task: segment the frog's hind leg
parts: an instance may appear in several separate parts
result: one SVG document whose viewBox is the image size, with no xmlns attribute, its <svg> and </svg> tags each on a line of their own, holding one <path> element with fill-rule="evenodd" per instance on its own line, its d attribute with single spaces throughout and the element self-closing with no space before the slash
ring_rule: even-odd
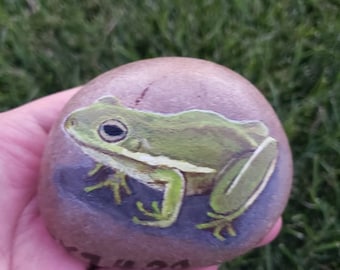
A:
<svg viewBox="0 0 340 270">
<path fill-rule="evenodd" d="M 216 238 L 220 240 L 226 239 L 221 234 L 224 228 L 230 236 L 238 235 L 232 225 L 233 221 L 244 213 L 255 201 L 266 186 L 275 168 L 277 157 L 277 141 L 270 137 L 268 137 L 259 145 L 255 152 L 249 157 L 240 158 L 236 161 L 226 170 L 213 190 L 210 199 L 210 205 L 214 212 L 206 213 L 213 220 L 195 226 L 199 229 L 213 229 L 213 233 Z"/>
</svg>

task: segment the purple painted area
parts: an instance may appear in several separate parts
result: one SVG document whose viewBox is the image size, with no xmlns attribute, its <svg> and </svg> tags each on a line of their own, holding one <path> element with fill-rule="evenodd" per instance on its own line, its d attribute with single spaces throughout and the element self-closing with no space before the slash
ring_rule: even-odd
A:
<svg viewBox="0 0 340 270">
<path fill-rule="evenodd" d="M 227 248 L 239 247 L 244 244 L 252 233 L 266 226 L 268 211 L 274 211 L 270 206 L 271 201 L 275 201 L 275 193 L 276 170 L 266 188 L 252 206 L 241 216 L 232 222 L 233 226 L 236 230 L 237 236 L 233 237 L 223 234 L 226 240 L 222 241 L 214 237 L 211 231 L 198 229 L 196 228 L 196 224 L 204 223 L 211 220 L 205 213 L 212 210 L 209 205 L 209 194 L 205 195 L 189 196 L 185 197 L 179 216 L 176 222 L 168 228 L 159 228 L 140 225 L 135 224 L 132 220 L 133 216 L 137 216 L 142 220 L 148 219 L 136 208 L 136 201 L 142 201 L 146 209 L 150 209 L 152 201 L 157 201 L 161 204 L 163 194 L 146 186 L 131 178 L 128 178 L 127 182 L 132 192 L 131 196 L 122 193 L 122 204 L 117 206 L 114 200 L 113 193 L 108 187 L 100 188 L 90 192 L 85 192 L 84 188 L 98 183 L 105 180 L 109 174 L 115 172 L 108 168 L 103 169 L 93 176 L 88 178 L 87 173 L 93 168 L 85 167 L 62 167 L 56 170 L 54 177 L 55 184 L 57 185 L 62 196 L 70 196 L 75 197 L 94 208 L 109 215 L 121 226 L 129 227 L 133 230 L 138 230 L 142 233 L 156 236 L 177 238 L 182 239 L 187 239 L 198 244 L 210 245 L 216 247 Z"/>
</svg>

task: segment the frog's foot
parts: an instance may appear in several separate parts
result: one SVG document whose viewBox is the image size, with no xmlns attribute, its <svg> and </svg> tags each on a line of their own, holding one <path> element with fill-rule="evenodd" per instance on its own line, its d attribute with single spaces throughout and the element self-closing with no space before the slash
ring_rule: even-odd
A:
<svg viewBox="0 0 340 270">
<path fill-rule="evenodd" d="M 201 229 L 213 229 L 213 235 L 218 239 L 222 241 L 226 239 L 222 234 L 223 230 L 225 229 L 227 233 L 231 236 L 236 236 L 236 233 L 231 223 L 234 220 L 229 217 L 224 215 L 208 212 L 207 215 L 212 218 L 215 219 L 211 221 L 206 223 L 198 224 L 197 223 L 196 228 Z"/>
<path fill-rule="evenodd" d="M 122 203 L 121 194 L 121 190 L 123 190 L 127 195 L 131 195 L 132 193 L 126 181 L 126 176 L 125 174 L 120 172 L 116 172 L 115 174 L 106 180 L 95 185 L 90 186 L 85 188 L 84 191 L 86 192 L 90 192 L 100 188 L 107 187 L 108 187 L 112 190 L 114 197 L 115 202 L 118 206 Z"/>
<path fill-rule="evenodd" d="M 153 221 L 140 220 L 138 217 L 134 216 L 132 220 L 136 224 L 149 226 L 162 227 L 169 227 L 174 222 L 170 217 L 169 219 L 169 215 L 164 215 L 160 209 L 159 204 L 157 201 L 152 201 L 151 206 L 152 210 L 146 210 L 142 202 L 138 201 L 136 205 L 139 211 L 143 213 L 144 215 L 153 219 L 155 220 Z"/>
<path fill-rule="evenodd" d="M 101 170 L 104 166 L 103 164 L 97 163 L 96 163 L 95 167 L 91 170 L 88 172 L 87 176 L 91 177 L 93 176 Z"/>
</svg>

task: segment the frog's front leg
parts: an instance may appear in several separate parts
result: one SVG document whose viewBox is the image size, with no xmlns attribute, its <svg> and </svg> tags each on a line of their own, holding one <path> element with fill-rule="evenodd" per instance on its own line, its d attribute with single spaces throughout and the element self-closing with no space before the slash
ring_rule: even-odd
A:
<svg viewBox="0 0 340 270">
<path fill-rule="evenodd" d="M 119 205 L 122 203 L 121 194 L 121 188 L 127 195 L 131 195 L 132 192 L 126 182 L 126 176 L 123 172 L 117 171 L 114 174 L 109 176 L 106 180 L 94 185 L 86 187 L 84 190 L 86 192 L 90 192 L 100 188 L 107 187 L 108 187 L 112 190 L 114 198 L 116 204 Z"/>
<path fill-rule="evenodd" d="M 276 140 L 268 136 L 257 148 L 249 158 L 241 158 L 235 161 L 232 166 L 225 171 L 211 193 L 210 201 L 210 205 L 214 212 L 210 212 L 206 215 L 214 219 L 206 223 L 195 225 L 200 229 L 213 229 L 213 233 L 216 238 L 222 241 L 226 239 L 222 236 L 222 232 L 225 228 L 228 234 L 232 236 L 236 236 L 236 232 L 232 225 L 233 221 L 244 213 L 253 203 L 258 197 L 266 186 L 275 168 L 278 150 Z"/>
<path fill-rule="evenodd" d="M 170 226 L 176 221 L 181 207 L 185 189 L 185 180 L 183 175 L 179 170 L 171 169 L 157 169 L 150 175 L 154 180 L 154 184 L 164 185 L 164 193 L 162 201 L 160 207 L 157 201 L 152 202 L 151 206 L 152 210 L 145 209 L 142 202 L 136 202 L 137 207 L 144 215 L 155 220 L 141 220 L 137 217 L 133 217 L 133 222 L 140 225 L 159 227 L 165 228 Z"/>
</svg>

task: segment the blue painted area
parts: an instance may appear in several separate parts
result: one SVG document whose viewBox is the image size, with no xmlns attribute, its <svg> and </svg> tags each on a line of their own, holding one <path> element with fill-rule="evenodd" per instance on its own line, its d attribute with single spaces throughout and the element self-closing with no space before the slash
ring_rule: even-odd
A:
<svg viewBox="0 0 340 270">
<path fill-rule="evenodd" d="M 102 170 L 94 176 L 90 178 L 86 174 L 92 169 L 88 167 L 63 167 L 56 170 L 54 177 L 56 185 L 60 188 L 60 192 L 67 196 L 73 196 L 94 208 L 109 215 L 118 223 L 133 230 L 139 230 L 141 233 L 163 237 L 169 237 L 181 239 L 187 239 L 198 244 L 210 245 L 215 248 L 236 248 L 245 243 L 251 234 L 260 228 L 266 225 L 266 220 L 267 212 L 270 211 L 270 203 L 275 199 L 272 195 L 276 193 L 275 184 L 277 180 L 277 172 L 275 171 L 266 188 L 252 206 L 241 216 L 232 223 L 237 232 L 237 237 L 231 237 L 224 233 L 226 240 L 222 241 L 215 238 L 211 231 L 196 229 L 196 224 L 204 223 L 212 220 L 205 214 L 212 209 L 209 208 L 209 194 L 203 195 L 188 196 L 184 199 L 178 219 L 172 226 L 165 228 L 150 227 L 141 225 L 134 224 L 132 220 L 132 216 L 136 216 L 143 220 L 148 220 L 136 207 L 136 201 L 142 201 L 146 209 L 150 209 L 152 201 L 158 201 L 161 206 L 163 193 L 152 189 L 144 185 L 133 179 L 128 178 L 127 182 L 132 192 L 132 195 L 127 195 L 122 192 L 122 205 L 116 205 L 112 191 L 106 187 L 89 192 L 85 192 L 84 188 L 98 183 L 105 180 L 113 171 L 108 168 Z"/>
</svg>

